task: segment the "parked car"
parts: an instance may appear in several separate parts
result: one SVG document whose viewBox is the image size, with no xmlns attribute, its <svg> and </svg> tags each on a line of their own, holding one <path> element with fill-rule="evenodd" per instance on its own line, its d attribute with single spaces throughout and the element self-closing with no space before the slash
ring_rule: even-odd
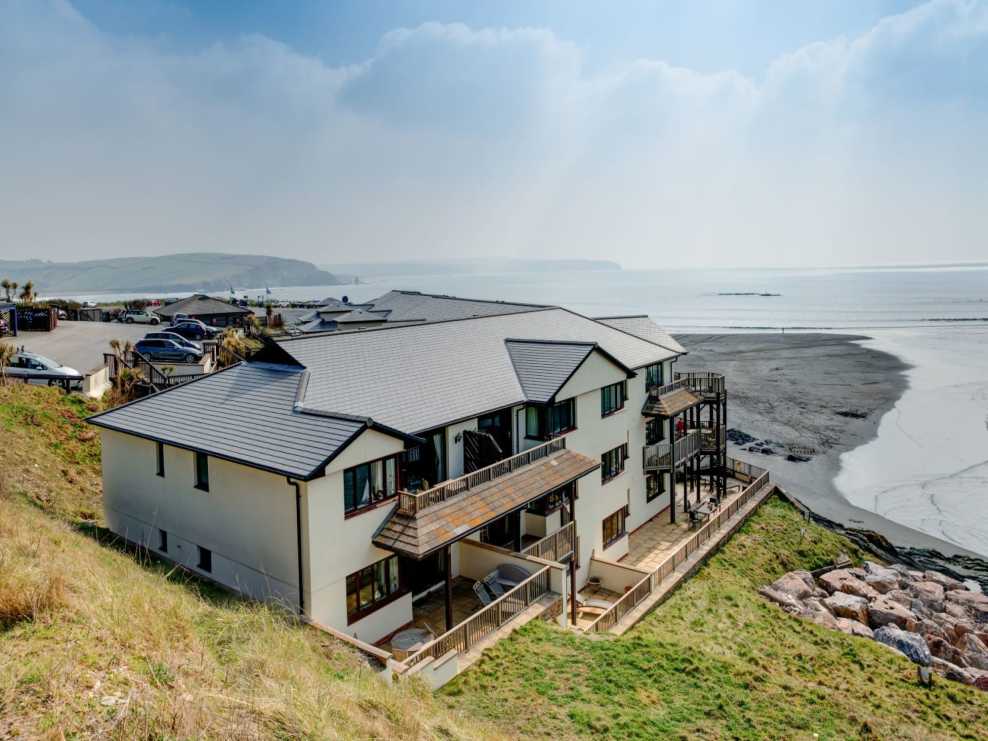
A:
<svg viewBox="0 0 988 741">
<path fill-rule="evenodd" d="M 196 352 L 202 352 L 203 349 L 201 344 L 190 340 L 177 333 L 170 331 L 158 331 L 156 332 L 150 332 L 145 335 L 144 339 L 161 339 L 173 341 Z"/>
<path fill-rule="evenodd" d="M 68 316 L 67 312 L 63 309 L 59 308 L 57 311 L 57 316 L 59 320 L 67 320 Z"/>
<path fill-rule="evenodd" d="M 176 333 L 189 340 L 200 341 L 214 337 L 220 332 L 215 328 L 208 327 L 202 323 L 194 320 L 188 320 L 171 326 L 168 331 Z"/>
<path fill-rule="evenodd" d="M 145 310 L 135 310 L 131 309 L 123 312 L 117 316 L 118 321 L 126 323 L 144 323 L 152 325 L 156 325 L 160 324 L 160 318 L 156 315 Z"/>
<path fill-rule="evenodd" d="M 53 359 L 31 352 L 23 351 L 14 355 L 12 360 L 5 373 L 14 377 L 42 377 L 55 376 L 78 377 L 82 375 L 76 369 L 62 365 Z"/>
<path fill-rule="evenodd" d="M 170 323 L 173 325 L 176 325 L 184 321 L 200 321 L 192 319 L 186 314 L 180 312 L 173 315 Z"/>
<path fill-rule="evenodd" d="M 203 355 L 202 351 L 182 346 L 178 342 L 168 339 L 144 339 L 135 344 L 135 350 L 149 359 L 156 361 L 163 361 L 193 363 L 199 362 Z"/>
</svg>

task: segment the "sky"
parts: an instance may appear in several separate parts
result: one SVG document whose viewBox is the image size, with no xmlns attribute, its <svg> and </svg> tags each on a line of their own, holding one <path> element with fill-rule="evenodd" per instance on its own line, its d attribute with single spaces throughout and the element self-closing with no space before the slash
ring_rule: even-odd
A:
<svg viewBox="0 0 988 741">
<path fill-rule="evenodd" d="M 988 261 L 988 0 L 833 0 L 827 3 L 774 0 L 412 2 L 392 0 L 205 3 L 188 0 L 0 0 L 0 258 L 66 260 L 197 251 L 248 252 L 302 258 L 321 264 L 458 257 L 606 258 L 631 268 L 893 264 Z"/>
</svg>

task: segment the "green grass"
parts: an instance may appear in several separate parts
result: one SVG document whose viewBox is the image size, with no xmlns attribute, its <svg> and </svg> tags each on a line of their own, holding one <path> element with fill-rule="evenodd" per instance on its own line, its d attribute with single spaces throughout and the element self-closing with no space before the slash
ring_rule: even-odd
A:
<svg viewBox="0 0 988 741">
<path fill-rule="evenodd" d="M 442 694 L 449 706 L 491 720 L 507 733 L 546 738 L 587 737 L 643 739 L 662 737 L 767 738 L 988 738 L 988 694 L 941 679 L 931 690 L 917 686 L 914 666 L 881 645 L 824 629 L 786 614 L 757 595 L 757 587 L 794 568 L 812 569 L 829 563 L 840 553 L 862 556 L 850 542 L 829 531 L 802 520 L 791 506 L 776 498 L 770 499 L 728 544 L 691 580 L 626 635 L 593 640 L 541 623 L 530 624 L 493 648 L 475 667 L 446 687 Z"/>
<path fill-rule="evenodd" d="M 99 441 L 80 420 L 94 405 L 55 390 L 21 385 L 0 387 L 0 739 L 13 738 L 469 738 L 493 738 L 492 732 L 459 712 L 443 707 L 419 681 L 387 686 L 357 653 L 318 630 L 301 626 L 289 615 L 273 607 L 247 602 L 189 577 L 166 564 L 117 547 L 101 536 L 102 513 L 99 504 Z"/>
</svg>

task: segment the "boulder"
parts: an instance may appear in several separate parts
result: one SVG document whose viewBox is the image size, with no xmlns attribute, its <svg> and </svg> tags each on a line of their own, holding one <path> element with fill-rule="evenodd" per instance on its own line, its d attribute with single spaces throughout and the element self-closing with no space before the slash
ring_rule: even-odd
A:
<svg viewBox="0 0 988 741">
<path fill-rule="evenodd" d="M 923 618 L 919 622 L 918 632 L 926 636 L 929 643 L 929 636 L 932 636 L 946 640 L 949 640 L 948 632 L 943 625 L 933 619 Z"/>
<path fill-rule="evenodd" d="M 915 663 L 921 666 L 931 666 L 933 657 L 923 637 L 916 633 L 901 630 L 892 624 L 882 626 L 874 632 L 874 639 L 898 651 Z"/>
<path fill-rule="evenodd" d="M 864 578 L 865 583 L 880 593 L 884 594 L 899 588 L 900 581 L 897 575 L 889 570 L 893 576 L 882 575 L 878 574 L 866 574 Z"/>
<path fill-rule="evenodd" d="M 774 589 L 765 585 L 758 590 L 760 594 L 783 608 L 786 612 L 796 615 L 801 613 L 803 609 L 801 602 L 791 595 Z"/>
<path fill-rule="evenodd" d="M 850 567 L 846 569 L 846 570 L 855 577 L 859 579 L 863 579 L 867 573 L 864 568 L 858 567 Z"/>
<path fill-rule="evenodd" d="M 891 599 L 886 595 L 881 595 L 868 605 L 869 624 L 873 629 L 890 624 L 893 624 L 900 628 L 918 625 L 918 621 L 914 613 L 906 607 Z"/>
<path fill-rule="evenodd" d="M 944 598 L 945 592 L 943 586 L 933 581 L 914 582 L 910 586 L 911 591 L 931 610 L 941 613 L 944 609 Z"/>
<path fill-rule="evenodd" d="M 926 635 L 925 639 L 932 655 L 939 658 L 957 665 L 964 667 L 968 666 L 968 662 L 964 657 L 962 650 L 956 647 L 944 639 L 930 635 Z"/>
<path fill-rule="evenodd" d="M 886 595 L 889 599 L 898 603 L 908 608 L 912 605 L 913 598 L 910 593 L 900 589 L 899 589 L 889 591 Z"/>
<path fill-rule="evenodd" d="M 949 680 L 955 681 L 970 685 L 975 684 L 975 677 L 963 668 L 943 659 L 933 656 L 933 669 Z"/>
<path fill-rule="evenodd" d="M 944 612 L 950 616 L 962 620 L 967 620 L 969 616 L 966 608 L 962 605 L 955 602 L 946 601 L 944 608 Z"/>
<path fill-rule="evenodd" d="M 836 620 L 836 628 L 847 634 L 869 638 L 873 638 L 873 631 L 863 623 L 856 620 L 844 617 L 838 617 Z"/>
<path fill-rule="evenodd" d="M 967 633 L 955 643 L 956 648 L 962 653 L 965 665 L 975 667 L 984 670 L 988 670 L 988 647 L 973 633 Z"/>
<path fill-rule="evenodd" d="M 964 580 L 963 585 L 967 590 L 978 593 L 982 593 L 983 590 L 979 582 L 972 579 Z"/>
<path fill-rule="evenodd" d="M 880 565 L 872 561 L 864 561 L 864 569 L 867 575 L 889 578 L 898 580 L 900 576 L 899 572 L 892 568 Z"/>
<path fill-rule="evenodd" d="M 818 580 L 821 586 L 831 594 L 838 591 L 870 599 L 877 597 L 879 593 L 873 588 L 855 576 L 847 569 L 837 569 L 821 576 Z"/>
<path fill-rule="evenodd" d="M 946 599 L 950 602 L 963 606 L 967 611 L 969 617 L 973 619 L 975 623 L 988 623 L 988 596 L 980 593 L 963 590 L 951 590 L 946 592 Z"/>
<path fill-rule="evenodd" d="M 937 611 L 932 610 L 924 601 L 918 598 L 913 598 L 910 602 L 908 606 L 911 611 L 920 618 L 932 618 Z"/>
<path fill-rule="evenodd" d="M 865 598 L 843 592 L 835 592 L 822 602 L 835 616 L 847 618 L 864 623 L 868 623 L 868 602 Z"/>
<path fill-rule="evenodd" d="M 963 582 L 936 571 L 928 570 L 923 573 L 923 580 L 936 583 L 946 590 L 951 589 L 966 589 Z"/>
<path fill-rule="evenodd" d="M 976 678 L 973 686 L 983 691 L 988 691 L 988 674 L 981 676 Z"/>
<path fill-rule="evenodd" d="M 814 598 L 810 598 L 805 601 L 803 610 L 799 615 L 823 627 L 833 630 L 837 629 L 838 625 L 834 616 L 821 600 Z"/>
<path fill-rule="evenodd" d="M 771 585 L 771 589 L 788 594 L 798 599 L 804 599 L 812 595 L 816 587 L 813 577 L 808 571 L 793 571 L 785 574 L 776 580 Z"/>
</svg>

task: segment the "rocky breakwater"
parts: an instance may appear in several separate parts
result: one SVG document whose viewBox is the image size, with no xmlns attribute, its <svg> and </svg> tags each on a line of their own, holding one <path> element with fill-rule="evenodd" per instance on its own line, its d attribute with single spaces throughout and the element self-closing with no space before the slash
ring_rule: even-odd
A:
<svg viewBox="0 0 988 741">
<path fill-rule="evenodd" d="M 758 592 L 788 612 L 828 628 L 871 639 L 891 647 L 921 666 L 929 667 L 946 678 L 988 691 L 988 599 L 976 582 L 963 582 L 936 571 L 917 571 L 897 563 L 888 567 L 866 560 L 862 568 L 839 568 L 816 576 L 806 571 L 789 572 Z"/>
</svg>

